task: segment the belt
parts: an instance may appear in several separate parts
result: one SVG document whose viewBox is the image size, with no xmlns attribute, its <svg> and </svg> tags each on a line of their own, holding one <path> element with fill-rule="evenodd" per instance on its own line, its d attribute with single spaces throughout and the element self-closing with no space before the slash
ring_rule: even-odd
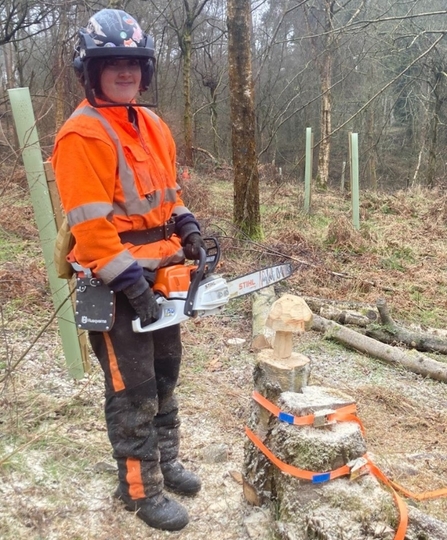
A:
<svg viewBox="0 0 447 540">
<path fill-rule="evenodd" d="M 171 219 L 161 226 L 143 230 L 132 230 L 119 233 L 119 237 L 123 243 L 130 243 L 134 245 L 141 245 L 153 243 L 162 240 L 167 240 L 175 233 L 175 223 L 174 219 Z"/>
</svg>

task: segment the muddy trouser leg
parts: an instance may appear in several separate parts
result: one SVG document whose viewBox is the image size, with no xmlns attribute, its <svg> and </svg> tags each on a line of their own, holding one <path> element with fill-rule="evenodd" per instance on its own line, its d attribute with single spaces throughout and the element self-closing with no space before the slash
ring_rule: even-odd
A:
<svg viewBox="0 0 447 540">
<path fill-rule="evenodd" d="M 118 467 L 119 486 L 115 495 L 124 502 L 127 509 L 136 512 L 138 517 L 152 527 L 165 530 L 179 530 L 186 526 L 189 519 L 187 511 L 177 501 L 166 498 L 162 492 L 164 483 L 160 463 L 157 430 L 154 424 L 154 419 L 158 411 L 158 398 L 154 364 L 154 336 L 152 332 L 134 334 L 131 324 L 135 314 L 124 294 L 119 292 L 116 296 L 116 313 L 114 326 L 109 333 L 90 333 L 90 342 L 104 372 L 105 378 L 105 414 L 109 438 Z"/>
<path fill-rule="evenodd" d="M 201 484 L 197 475 L 184 469 L 182 465 L 177 461 L 179 452 L 180 436 L 180 422 L 178 412 L 178 403 L 174 392 L 177 384 L 181 360 L 181 353 L 182 349 L 180 333 L 180 326 L 176 325 L 154 332 L 154 347 L 155 369 L 159 408 L 154 420 L 154 424 L 157 430 L 160 453 L 160 463 L 165 485 L 169 490 L 186 495 L 194 495 L 200 490 Z"/>
<path fill-rule="evenodd" d="M 150 497 L 162 491 L 163 481 L 159 464 L 159 454 L 157 434 L 153 421 L 158 409 L 157 387 L 154 368 L 154 351 L 153 336 L 152 332 L 136 334 L 131 330 L 131 322 L 135 314 L 123 293 L 118 293 L 116 300 L 116 314 L 114 326 L 110 332 L 106 333 L 91 332 L 89 336 L 92 347 L 100 363 L 105 375 L 105 415 L 109 437 L 118 466 L 120 490 L 133 499 Z"/>
</svg>

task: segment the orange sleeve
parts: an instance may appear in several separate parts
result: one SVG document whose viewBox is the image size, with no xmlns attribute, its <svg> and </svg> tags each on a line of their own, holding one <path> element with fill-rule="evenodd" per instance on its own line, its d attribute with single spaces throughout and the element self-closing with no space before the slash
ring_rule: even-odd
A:
<svg viewBox="0 0 447 540">
<path fill-rule="evenodd" d="M 97 138 L 82 136 L 76 132 L 69 132 L 57 140 L 52 160 L 57 184 L 63 207 L 67 215 L 72 232 L 76 240 L 74 254 L 78 263 L 97 272 L 125 250 L 120 240 L 115 226 L 112 222 L 112 206 L 116 193 L 117 173 L 116 168 L 117 158 L 113 143 L 109 144 Z M 72 215 L 85 214 L 85 218 L 73 220 Z"/>
</svg>

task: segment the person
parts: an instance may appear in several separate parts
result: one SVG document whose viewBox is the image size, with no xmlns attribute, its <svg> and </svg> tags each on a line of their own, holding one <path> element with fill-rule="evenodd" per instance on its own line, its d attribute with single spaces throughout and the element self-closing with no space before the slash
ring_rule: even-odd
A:
<svg viewBox="0 0 447 540">
<path fill-rule="evenodd" d="M 132 331 L 132 320 L 138 315 L 143 326 L 157 319 L 159 307 L 151 287 L 154 271 L 162 267 L 198 258 L 204 245 L 198 221 L 183 203 L 176 176 L 176 153 L 174 140 L 168 127 L 153 111 L 138 104 L 135 99 L 155 81 L 155 56 L 152 38 L 144 33 L 136 20 L 125 11 L 114 9 L 103 9 L 91 17 L 86 28 L 80 30 L 73 65 L 87 95 L 57 134 L 52 160 L 59 192 L 75 243 L 70 257 L 115 292 L 115 321 L 109 332 L 89 331 L 89 340 L 104 373 L 105 387 L 105 415 L 109 437 L 118 469 L 118 486 L 114 496 L 151 527 L 167 530 L 181 530 L 190 519 L 184 506 L 164 494 L 164 488 L 183 495 L 194 495 L 202 488 L 199 477 L 179 462 L 179 414 L 175 390 L 178 380 L 182 349 L 179 324 L 140 334 Z"/>
</svg>

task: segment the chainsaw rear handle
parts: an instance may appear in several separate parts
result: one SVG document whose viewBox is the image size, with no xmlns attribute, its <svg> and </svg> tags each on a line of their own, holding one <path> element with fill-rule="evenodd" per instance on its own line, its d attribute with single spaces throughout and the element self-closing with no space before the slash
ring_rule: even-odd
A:
<svg viewBox="0 0 447 540">
<path fill-rule="evenodd" d="M 174 299 L 166 299 L 163 295 L 156 294 L 157 302 L 161 309 L 161 314 L 158 320 L 142 328 L 140 319 L 136 318 L 132 322 L 133 331 L 138 333 L 152 331 L 169 326 L 180 323 L 193 316 L 193 307 L 197 292 L 205 272 L 207 255 L 205 249 L 201 248 L 197 268 L 191 274 L 191 282 L 185 299 L 178 298 Z"/>
<path fill-rule="evenodd" d="M 161 296 L 157 296 L 157 302 L 160 307 L 160 316 L 156 321 L 145 326 L 141 326 L 141 321 L 138 317 L 132 320 L 132 328 L 134 332 L 139 333 L 151 332 L 157 330 L 181 323 L 189 319 L 190 318 L 183 313 L 184 299 L 170 299 L 168 300 Z"/>
<path fill-rule="evenodd" d="M 194 303 L 198 288 L 203 277 L 207 260 L 207 256 L 206 252 L 204 248 L 200 248 L 199 253 L 198 265 L 196 270 L 191 273 L 191 283 L 187 295 L 185 302 L 184 313 L 186 316 L 191 317 L 193 316 L 193 309 Z"/>
</svg>

